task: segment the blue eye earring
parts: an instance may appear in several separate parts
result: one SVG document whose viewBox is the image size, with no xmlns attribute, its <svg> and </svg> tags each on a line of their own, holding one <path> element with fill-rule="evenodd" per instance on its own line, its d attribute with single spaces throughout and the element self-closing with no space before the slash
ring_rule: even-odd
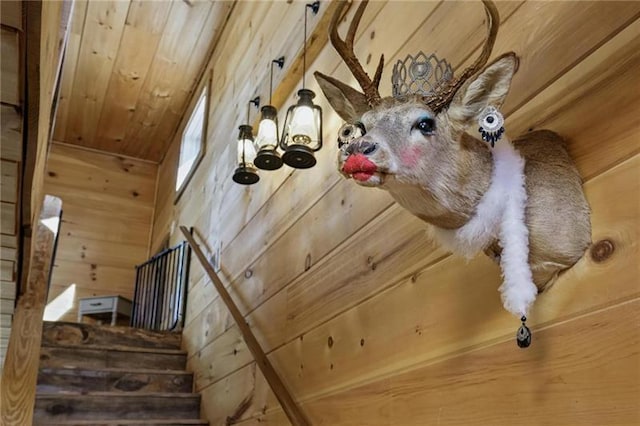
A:
<svg viewBox="0 0 640 426">
<path fill-rule="evenodd" d="M 495 142 L 499 140 L 505 131 L 504 127 L 504 118 L 500 112 L 496 108 L 489 106 L 484 109 L 478 120 L 480 126 L 478 130 L 481 134 L 484 141 L 491 143 L 491 147 L 494 148 Z"/>
</svg>

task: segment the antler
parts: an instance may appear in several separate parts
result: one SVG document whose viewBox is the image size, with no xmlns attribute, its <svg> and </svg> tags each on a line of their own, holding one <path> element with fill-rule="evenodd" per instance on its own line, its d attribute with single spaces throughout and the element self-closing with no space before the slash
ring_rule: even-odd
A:
<svg viewBox="0 0 640 426">
<path fill-rule="evenodd" d="M 463 73 L 458 77 L 451 80 L 448 85 L 438 92 L 432 95 L 424 97 L 424 101 L 436 112 L 449 105 L 459 88 L 472 76 L 482 69 L 486 64 L 491 54 L 498 32 L 500 21 L 498 11 L 494 3 L 490 0 L 482 0 L 487 18 L 488 35 L 480 55 L 472 65 L 465 69 Z"/>
<path fill-rule="evenodd" d="M 329 30 L 331 43 L 342 58 L 360 85 L 363 90 L 368 103 L 372 107 L 380 103 L 381 99 L 378 89 L 382 73 L 384 61 L 384 55 L 381 55 L 380 61 L 376 70 L 373 81 L 369 77 L 358 60 L 355 55 L 353 46 L 356 31 L 364 11 L 369 0 L 363 0 L 359 6 L 348 30 L 345 40 L 341 39 L 337 30 L 338 24 L 342 17 L 344 9 L 347 4 L 347 1 L 340 1 L 333 15 Z"/>
</svg>

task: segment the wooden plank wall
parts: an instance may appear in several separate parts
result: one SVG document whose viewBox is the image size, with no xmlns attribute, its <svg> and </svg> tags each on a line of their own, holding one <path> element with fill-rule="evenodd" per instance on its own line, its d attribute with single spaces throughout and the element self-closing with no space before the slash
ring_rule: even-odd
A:
<svg viewBox="0 0 640 426">
<path fill-rule="evenodd" d="M 517 349 L 513 336 L 519 323 L 502 309 L 497 289 L 500 283 L 499 269 L 482 255 L 469 262 L 450 255 L 430 241 L 421 222 L 400 208 L 382 191 L 363 188 L 341 178 L 335 170 L 335 137 L 341 122 L 321 94 L 317 99 L 325 112 L 325 147 L 318 155 L 318 165 L 310 170 L 263 173 L 260 183 L 248 188 L 232 183 L 235 129 L 244 119 L 244 108 L 266 63 L 298 38 L 290 34 L 302 12 L 301 4 L 277 2 L 239 3 L 211 61 L 213 77 L 206 156 L 177 205 L 172 204 L 178 144 L 175 140 L 160 167 L 152 247 L 157 247 L 170 231 L 173 241 L 181 239 L 173 225 L 195 226 L 210 249 L 222 242 L 222 276 L 272 362 L 314 424 L 349 425 L 504 424 L 635 424 L 640 423 L 640 316 L 639 222 L 640 210 L 640 2 L 498 2 L 502 22 L 493 57 L 512 49 L 522 58 L 504 109 L 510 136 L 545 127 L 564 135 L 583 178 L 591 207 L 594 245 L 580 262 L 539 298 L 530 316 L 535 341 L 528 350 Z M 230 418 L 242 424 L 288 424 L 219 298 L 197 264 L 193 264 L 183 341 L 203 399 L 203 415 L 214 425 L 224 424 Z M 479 2 L 372 2 L 364 15 L 354 50 L 366 62 L 384 52 L 387 63 L 380 92 L 390 94 L 390 73 L 395 61 L 420 50 L 435 52 L 459 69 L 471 62 L 484 37 L 483 12 Z M 354 82 L 331 46 L 326 46 L 309 69 L 308 87 L 320 93 L 310 74 L 314 69 Z"/>
<path fill-rule="evenodd" d="M 0 158 L 1 187 L 0 202 L 0 231 L 1 235 L 0 246 L 0 369 L 4 363 L 14 309 L 16 293 L 18 241 L 18 222 L 19 186 L 22 157 L 22 133 L 21 94 L 20 43 L 23 38 L 22 25 L 22 5 L 20 1 L 2 2 L 0 41 L 1 48 L 0 97 L 0 123 L 1 127 Z"/>
<path fill-rule="evenodd" d="M 132 299 L 135 280 L 135 265 L 148 259 L 148 248 L 153 210 L 157 165 L 151 163 L 57 143 L 54 143 L 49 156 L 45 181 L 45 191 L 63 199 L 63 219 L 48 300 L 52 301 L 72 284 L 76 284 L 74 307 L 59 320 L 75 321 L 77 313 L 77 298 L 117 294 Z"/>
</svg>

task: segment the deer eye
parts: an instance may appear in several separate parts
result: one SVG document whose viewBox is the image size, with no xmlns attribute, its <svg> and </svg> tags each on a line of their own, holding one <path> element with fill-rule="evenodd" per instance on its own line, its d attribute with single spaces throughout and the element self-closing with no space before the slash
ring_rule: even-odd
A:
<svg viewBox="0 0 640 426">
<path fill-rule="evenodd" d="M 366 132 L 364 125 L 360 122 L 356 122 L 355 124 L 350 124 L 348 123 L 342 126 L 340 130 L 339 129 L 338 144 L 339 148 L 349 143 L 355 139 L 362 137 Z"/>
<path fill-rule="evenodd" d="M 431 118 L 427 117 L 420 118 L 414 125 L 413 128 L 419 130 L 424 136 L 431 135 L 435 132 L 435 120 Z"/>
</svg>

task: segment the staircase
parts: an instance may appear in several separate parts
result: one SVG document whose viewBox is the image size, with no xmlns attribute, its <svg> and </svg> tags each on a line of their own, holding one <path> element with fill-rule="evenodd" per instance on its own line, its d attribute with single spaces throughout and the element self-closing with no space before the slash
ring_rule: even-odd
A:
<svg viewBox="0 0 640 426">
<path fill-rule="evenodd" d="M 45 426 L 64 425 L 157 425 L 168 426 L 205 425 L 209 423 L 199 420 L 200 396 L 192 392 L 193 384 L 193 375 L 185 371 L 186 353 L 180 350 L 181 336 L 175 333 L 155 332 L 125 327 L 112 327 L 60 322 L 44 322 L 43 335 L 33 424 Z"/>
</svg>

